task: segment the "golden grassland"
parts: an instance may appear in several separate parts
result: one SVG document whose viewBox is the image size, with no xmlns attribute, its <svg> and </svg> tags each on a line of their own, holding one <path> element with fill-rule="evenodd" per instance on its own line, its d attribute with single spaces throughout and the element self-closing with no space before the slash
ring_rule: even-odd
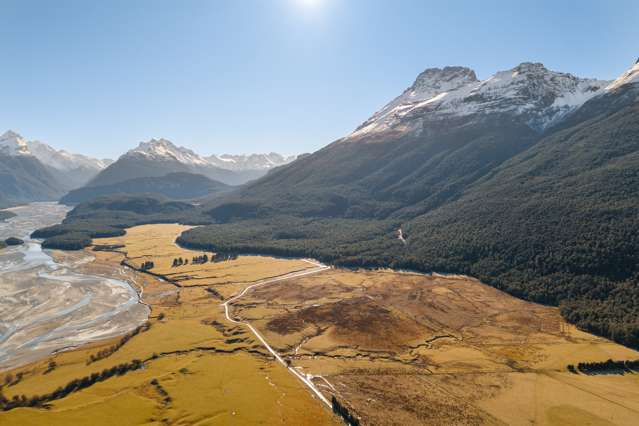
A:
<svg viewBox="0 0 639 426">
<path fill-rule="evenodd" d="M 126 236 L 100 240 L 95 244 L 114 245 L 126 244 L 126 248 L 120 250 L 127 255 L 127 261 L 132 265 L 139 268 L 145 261 L 152 261 L 155 265 L 152 272 L 184 287 L 210 287 L 214 288 L 227 298 L 250 284 L 263 279 L 270 278 L 311 268 L 315 266 L 302 260 L 282 259 L 260 256 L 242 256 L 235 260 L 217 263 L 193 264 L 191 257 L 208 253 L 185 250 L 176 245 L 174 241 L 178 235 L 191 227 L 180 225 L 145 225 L 129 229 Z M 176 268 L 172 267 L 173 260 L 179 257 L 189 260 L 189 264 L 181 266 Z"/>
<path fill-rule="evenodd" d="M 132 228 L 122 238 L 97 240 L 95 244 L 124 244 L 121 253 L 95 252 L 96 260 L 85 267 L 93 272 L 128 279 L 142 292 L 142 300 L 151 306 L 150 329 L 138 334 L 106 358 L 90 363 L 91 356 L 114 346 L 119 339 L 86 346 L 77 350 L 60 353 L 49 358 L 0 375 L 1 384 L 7 375 L 23 374 L 23 379 L 15 385 L 3 387 L 2 392 L 9 399 L 16 395 L 34 396 L 49 393 L 73 380 L 137 359 L 145 361 L 144 368 L 107 379 L 52 403 L 50 409 L 18 408 L 0 414 L 0 425 L 67 425 L 71 424 L 118 425 L 146 424 L 211 425 L 296 424 L 301 425 L 339 424 L 331 412 L 315 400 L 302 384 L 280 365 L 244 327 L 227 323 L 218 297 L 207 290 L 211 286 L 226 294 L 230 294 L 252 282 L 313 266 L 301 261 L 251 257 L 223 263 L 199 265 L 179 270 L 180 274 L 198 276 L 198 286 L 191 286 L 190 279 L 175 279 L 181 288 L 146 274 L 140 274 L 119 264 L 124 259 L 138 266 L 145 259 L 152 259 L 161 271 L 176 256 L 189 257 L 200 254 L 177 248 L 172 241 L 185 228 L 176 225 L 155 225 Z M 56 362 L 56 367 L 46 374 L 50 361 Z"/>
<path fill-rule="evenodd" d="M 389 271 L 352 271 L 331 269 L 320 273 L 274 282 L 253 289 L 231 304 L 232 316 L 250 322 L 291 365 L 307 375 L 327 397 L 334 395 L 366 424 L 385 425 L 439 424 L 444 425 L 505 425 L 635 425 L 639 417 L 639 374 L 596 376 L 568 373 L 566 365 L 611 359 L 639 359 L 639 353 L 576 329 L 562 320 L 557 309 L 521 301 L 468 277 L 429 276 Z M 152 309 L 150 329 L 135 336 L 110 356 L 87 365 L 91 356 L 118 343 L 118 338 L 56 355 L 10 373 L 24 372 L 23 381 L 3 388 L 4 396 L 44 394 L 80 377 L 135 359 L 145 360 L 145 368 L 114 377 L 52 403 L 50 410 L 21 408 L 0 414 L 1 425 L 138 424 L 216 425 L 221 424 L 276 424 L 315 425 L 340 423 L 306 388 L 273 358 L 244 326 L 227 322 L 220 303 L 254 283 L 314 267 L 306 261 L 249 256 L 226 262 L 172 267 L 174 257 L 191 258 L 204 253 L 185 250 L 173 244 L 177 235 L 188 227 L 176 225 L 148 225 L 129 229 L 124 237 L 99 240 L 95 244 L 126 246 L 116 252 L 98 252 L 88 270 L 133 282 Z M 166 277 L 167 282 L 120 265 L 123 260 L 137 269 L 148 260 L 156 265 L 150 272 Z M 54 370 L 45 374 L 51 359 L 58 364 Z"/>
<path fill-rule="evenodd" d="M 639 418 L 639 375 L 591 376 L 569 373 L 566 369 L 568 364 L 616 359 L 639 359 L 639 353 L 611 342 L 580 331 L 562 320 L 557 309 L 521 301 L 470 278 L 433 276 L 385 271 L 357 271 L 331 270 L 318 275 L 297 278 L 256 289 L 236 303 L 235 313 L 253 323 L 277 350 L 306 372 L 322 377 L 317 383 L 334 392 L 360 416 L 363 424 L 449 424 L 636 425 Z"/>
</svg>

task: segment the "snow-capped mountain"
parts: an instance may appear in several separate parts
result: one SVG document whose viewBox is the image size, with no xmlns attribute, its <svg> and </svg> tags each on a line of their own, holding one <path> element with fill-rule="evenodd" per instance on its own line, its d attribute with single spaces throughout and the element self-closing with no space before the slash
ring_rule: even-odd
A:
<svg viewBox="0 0 639 426">
<path fill-rule="evenodd" d="M 206 166 L 210 163 L 191 150 L 183 147 L 179 147 L 175 145 L 170 141 L 165 139 L 152 139 L 147 142 L 142 142 L 134 149 L 129 151 L 124 155 L 131 157 L 141 156 L 150 159 L 163 160 L 161 161 L 174 160 L 180 163 L 188 165 Z"/>
<path fill-rule="evenodd" d="M 362 130 L 387 122 L 392 122 L 393 117 L 409 111 L 420 106 L 427 105 L 441 99 L 444 94 L 454 91 L 462 87 L 478 82 L 475 72 L 469 68 L 456 66 L 454 67 L 446 67 L 442 69 L 436 68 L 431 68 L 426 70 L 419 75 L 413 85 L 405 90 L 403 94 L 396 98 L 376 113 L 359 128 Z"/>
<path fill-rule="evenodd" d="M 16 132 L 9 130 L 0 137 L 0 155 L 27 157 L 34 159 L 31 163 L 38 163 L 43 167 L 47 169 L 47 173 L 52 175 L 57 183 L 53 186 L 59 187 L 61 191 L 78 188 L 84 185 L 112 162 L 111 160 L 100 160 L 77 154 L 73 154 L 63 150 L 57 150 L 46 144 L 38 141 L 28 141 Z"/>
<path fill-rule="evenodd" d="M 35 201 L 52 201 L 58 199 L 68 188 L 52 168 L 45 165 L 34 156 L 29 149 L 27 141 L 17 133 L 12 131 L 7 131 L 0 138 L 0 208 L 18 205 Z"/>
<path fill-rule="evenodd" d="M 129 151 L 124 155 L 129 156 L 142 156 L 150 159 L 165 160 L 174 160 L 184 164 L 198 166 L 211 166 L 226 170 L 240 171 L 253 170 L 266 170 L 286 164 L 294 160 L 297 156 L 283 156 L 277 153 L 238 155 L 225 154 L 219 155 L 212 155 L 208 157 L 204 157 L 187 148 L 177 146 L 170 141 L 165 139 L 151 139 L 150 141 L 140 143 L 136 148 Z"/>
<path fill-rule="evenodd" d="M 526 62 L 519 65 L 512 69 L 499 72 L 484 81 L 478 81 L 472 69 L 461 67 L 452 67 L 428 69 L 420 75 L 412 86 L 359 127 L 346 140 L 358 139 L 366 135 L 391 131 L 402 133 L 420 131 L 424 122 L 473 115 L 484 116 L 494 114 L 509 114 L 523 120 L 534 130 L 542 131 L 582 105 L 591 98 L 605 92 L 606 88 L 612 85 L 610 81 L 580 78 L 570 74 L 548 70 L 543 64 Z"/>
<path fill-rule="evenodd" d="M 230 154 L 214 155 L 204 158 L 211 164 L 224 169 L 240 171 L 245 170 L 267 170 L 287 164 L 295 160 L 298 156 L 284 156 L 280 154 L 271 152 L 267 154 L 230 155 Z"/>
<path fill-rule="evenodd" d="M 539 174 L 524 175 L 518 182 L 523 185 L 544 174 L 543 167 L 552 167 L 552 143 L 561 140 L 562 130 L 578 127 L 591 121 L 611 119 L 599 128 L 580 127 L 584 135 L 594 132 L 603 138 L 616 132 L 630 134 L 633 126 L 623 129 L 615 128 L 615 121 L 631 122 L 639 105 L 638 90 L 629 90 L 638 80 L 639 63 L 635 65 L 615 82 L 580 78 L 569 74 L 549 70 L 541 64 L 527 62 L 479 82 L 472 70 L 460 67 L 427 70 L 420 74 L 413 85 L 375 114 L 351 134 L 283 168 L 275 170 L 257 182 L 242 189 L 240 198 L 249 205 L 257 203 L 265 206 L 264 212 L 274 211 L 306 216 L 381 217 L 408 218 L 431 211 L 462 196 L 468 190 L 488 178 L 501 167 L 544 141 L 549 150 L 543 162 L 530 161 L 530 170 L 537 169 Z M 597 153 L 603 158 L 612 158 L 625 152 L 610 142 L 582 155 Z M 572 165 L 581 172 L 585 166 L 577 161 Z M 490 208 L 481 213 L 491 216 Z M 619 145 L 629 141 L 620 139 Z"/>
<path fill-rule="evenodd" d="M 63 150 L 57 150 L 50 146 L 39 141 L 28 141 L 19 134 L 11 130 L 4 133 L 0 138 L 0 153 L 7 155 L 32 155 L 45 165 L 64 172 L 80 169 L 99 170 L 103 169 L 113 162 L 112 160 L 101 160 L 92 158 L 79 154 L 73 154 Z"/>
<path fill-rule="evenodd" d="M 123 155 L 114 163 L 101 172 L 89 185 L 96 186 L 111 185 L 128 179 L 163 176 L 170 173 L 186 173 L 199 174 L 228 185 L 239 185 L 263 176 L 272 168 L 293 161 L 293 157 L 284 157 L 278 154 L 258 154 L 241 156 L 227 155 L 204 157 L 187 148 L 176 145 L 169 140 L 160 138 L 143 142 Z"/>
<path fill-rule="evenodd" d="M 85 169 L 98 171 L 104 169 L 114 161 L 107 159 L 96 159 L 83 155 L 70 153 L 64 150 L 58 150 L 46 144 L 39 141 L 30 141 L 26 143 L 31 153 L 43 163 L 61 171 L 71 171 L 77 169 Z"/>
<path fill-rule="evenodd" d="M 0 154 L 12 156 L 23 155 L 31 155 L 27 142 L 22 136 L 15 132 L 9 130 L 3 134 L 0 138 Z"/>
</svg>

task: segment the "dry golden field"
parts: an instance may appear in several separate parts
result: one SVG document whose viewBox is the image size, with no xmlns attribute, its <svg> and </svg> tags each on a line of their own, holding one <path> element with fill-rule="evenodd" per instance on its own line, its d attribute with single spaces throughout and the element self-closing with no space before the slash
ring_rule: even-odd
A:
<svg viewBox="0 0 639 426">
<path fill-rule="evenodd" d="M 317 269 L 313 262 L 248 256 L 225 262 L 171 267 L 174 257 L 190 258 L 204 254 L 182 249 L 173 244 L 177 235 L 188 227 L 173 225 L 148 225 L 129 229 L 125 237 L 99 240 L 95 244 L 124 245 L 118 252 L 96 252 L 96 261 L 85 266 L 89 271 L 126 279 L 133 283 L 152 310 L 149 329 L 136 335 L 104 359 L 89 363 L 91 357 L 117 344 L 118 339 L 62 353 L 8 373 L 24 373 L 21 382 L 1 389 L 5 396 L 45 394 L 71 381 L 134 359 L 144 360 L 144 368 L 105 380 L 51 403 L 50 409 L 22 408 L 0 413 L 0 425 L 139 424 L 214 425 L 292 424 L 315 425 L 342 423 L 303 384 L 280 364 L 246 326 L 228 321 L 221 303 L 230 300 L 230 317 L 252 324 L 279 354 L 328 398 L 334 395 L 367 425 L 477 425 L 481 424 L 544 425 L 636 425 L 639 418 L 639 375 L 589 376 L 567 372 L 567 364 L 612 359 L 639 359 L 637 352 L 580 331 L 562 321 L 557 309 L 521 301 L 467 277 L 428 276 L 388 271 L 327 270 L 301 277 L 294 276 Z M 156 265 L 150 272 L 163 276 L 166 280 L 119 265 L 124 260 L 136 269 L 149 260 Z M 58 365 L 46 374 L 52 359 Z M 229 299 L 249 288 L 239 299 Z"/>
<path fill-rule="evenodd" d="M 244 327 L 226 323 L 219 297 L 206 289 L 216 287 L 221 294 L 230 294 L 252 282 L 314 266 L 302 261 L 271 259 L 260 257 L 241 258 L 236 261 L 181 268 L 180 274 L 198 276 L 197 286 L 187 278 L 174 279 L 181 287 L 119 265 L 126 255 L 128 261 L 139 267 L 140 259 L 153 259 L 159 269 L 178 255 L 189 257 L 202 254 L 179 249 L 172 242 L 184 227 L 169 225 L 153 225 L 130 229 L 124 238 L 96 240 L 95 244 L 125 244 L 120 253 L 95 252 L 96 261 L 86 266 L 93 273 L 103 273 L 135 283 L 142 295 L 143 302 L 151 306 L 150 329 L 138 334 L 106 358 L 87 364 L 91 356 L 116 344 L 118 339 L 55 355 L 50 358 L 0 375 L 0 384 L 8 374 L 23 373 L 23 379 L 15 385 L 2 387 L 2 393 L 9 399 L 17 395 L 33 396 L 49 393 L 71 381 L 135 359 L 145 360 L 144 368 L 111 378 L 51 403 L 50 409 L 19 408 L 0 414 L 0 425 L 156 425 L 165 424 L 188 425 L 249 425 L 264 424 L 335 425 L 340 424 L 329 410 L 316 401 L 300 382 L 278 363 Z M 45 373 L 51 360 L 57 364 L 53 371 Z"/>
</svg>

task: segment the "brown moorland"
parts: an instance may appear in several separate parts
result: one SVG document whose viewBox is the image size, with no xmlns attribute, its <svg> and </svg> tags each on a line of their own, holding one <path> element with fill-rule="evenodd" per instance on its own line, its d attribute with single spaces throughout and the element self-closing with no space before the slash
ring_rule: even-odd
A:
<svg viewBox="0 0 639 426">
<path fill-rule="evenodd" d="M 315 380 L 328 393 L 334 393 L 362 418 L 362 424 L 404 425 L 409 424 L 457 424 L 634 425 L 639 417 L 639 374 L 597 376 L 567 372 L 567 365 L 611 359 L 639 359 L 639 353 L 601 338 L 580 331 L 562 320 L 557 309 L 519 300 L 470 278 L 457 276 L 434 276 L 386 271 L 358 271 L 332 270 L 316 275 L 298 278 L 257 288 L 235 304 L 236 314 L 250 320 L 279 352 Z"/>
</svg>

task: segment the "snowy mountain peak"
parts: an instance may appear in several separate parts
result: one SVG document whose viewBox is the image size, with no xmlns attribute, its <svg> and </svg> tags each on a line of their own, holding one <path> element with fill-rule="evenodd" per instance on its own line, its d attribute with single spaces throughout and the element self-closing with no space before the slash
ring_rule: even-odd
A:
<svg viewBox="0 0 639 426">
<path fill-rule="evenodd" d="M 418 76 L 414 84 L 404 94 L 414 97 L 420 97 L 433 96 L 441 92 L 453 90 L 466 84 L 478 81 L 475 72 L 469 68 L 458 66 L 449 66 L 442 69 L 438 68 L 431 68 L 427 69 Z"/>
<path fill-rule="evenodd" d="M 419 74 L 412 86 L 405 90 L 404 93 L 385 106 L 357 129 L 353 135 L 365 134 L 382 122 L 390 122 L 414 109 L 436 101 L 444 97 L 447 93 L 478 82 L 475 72 L 470 68 L 458 66 L 450 66 L 442 68 L 429 68 Z"/>
<path fill-rule="evenodd" d="M 523 63 L 510 70 L 499 72 L 470 91 L 469 96 L 474 102 L 474 112 L 490 113 L 497 112 L 507 112 L 527 117 L 530 127 L 541 131 L 581 105 L 600 92 L 610 83 L 606 81 L 580 78 L 568 73 L 563 73 L 549 70 L 542 63 Z M 470 100 L 466 96 L 465 101 Z"/>
<path fill-rule="evenodd" d="M 71 171 L 77 169 L 83 169 L 99 171 L 105 168 L 112 163 L 112 160 L 104 159 L 100 160 L 82 155 L 70 153 L 64 150 L 57 150 L 47 144 L 37 141 L 27 141 L 30 152 L 42 163 L 59 170 L 64 171 Z"/>
<path fill-rule="evenodd" d="M 511 69 L 498 72 L 486 80 L 478 81 L 473 71 L 463 67 L 447 67 L 443 69 L 429 69 L 421 74 L 413 86 L 374 115 L 343 141 L 357 140 L 364 136 L 377 135 L 389 132 L 400 134 L 420 132 L 425 121 L 437 121 L 451 117 L 482 116 L 490 114 L 508 114 L 522 120 L 530 127 L 538 131 L 542 131 L 576 109 L 591 98 L 603 92 L 610 82 L 591 79 L 583 79 L 569 74 L 549 70 L 542 63 L 524 62 Z"/>
<path fill-rule="evenodd" d="M 14 131 L 8 130 L 0 137 L 0 154 L 8 155 L 12 156 L 19 155 L 30 155 L 31 153 L 28 147 L 26 140 L 20 135 Z"/>
<path fill-rule="evenodd" d="M 224 154 L 220 155 L 213 155 L 206 158 L 211 164 L 223 169 L 239 171 L 244 170 L 268 170 L 272 168 L 287 164 L 295 160 L 298 156 L 285 156 L 272 152 L 271 153 L 239 155 Z"/>
<path fill-rule="evenodd" d="M 183 164 L 198 165 L 208 165 L 208 162 L 191 150 L 183 147 L 179 147 L 175 145 L 170 141 L 165 139 L 152 139 L 147 142 L 141 142 L 138 147 L 126 153 L 125 156 L 143 156 L 151 159 L 164 160 L 175 160 Z"/>
<path fill-rule="evenodd" d="M 544 65 L 543 63 L 528 62 L 524 62 L 516 66 L 513 70 L 514 72 L 529 73 L 537 73 L 550 72 Z"/>
<path fill-rule="evenodd" d="M 639 83 L 639 58 L 636 63 L 629 69 L 607 87 L 606 88 L 607 91 L 613 91 L 619 88 L 628 84 L 634 84 Z"/>
<path fill-rule="evenodd" d="M 266 170 L 289 163 L 294 160 L 297 156 L 283 156 L 277 153 L 238 155 L 224 154 L 205 157 L 201 156 L 189 149 L 177 146 L 170 141 L 165 139 L 151 139 L 150 141 L 140 143 L 138 147 L 126 153 L 125 156 L 142 156 L 148 159 L 163 160 L 175 160 L 183 164 L 190 165 L 214 167 L 221 169 L 233 171 L 258 170 Z"/>
<path fill-rule="evenodd" d="M 0 135 L 0 140 L 15 139 L 22 139 L 22 136 L 12 130 L 7 130 L 1 137 Z"/>
</svg>

